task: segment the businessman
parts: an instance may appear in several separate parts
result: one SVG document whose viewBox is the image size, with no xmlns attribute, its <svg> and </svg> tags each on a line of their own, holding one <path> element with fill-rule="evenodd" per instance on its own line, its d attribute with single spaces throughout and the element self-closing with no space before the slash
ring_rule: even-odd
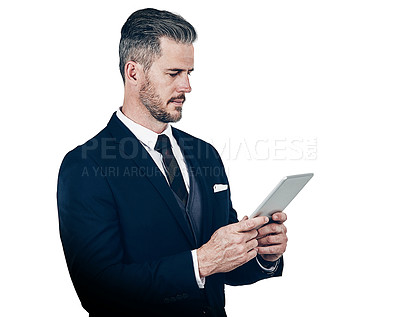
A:
<svg viewBox="0 0 400 317">
<path fill-rule="evenodd" d="M 181 119 L 186 94 L 191 92 L 189 77 L 194 70 L 194 54 L 193 43 L 197 36 L 194 27 L 181 17 L 166 11 L 143 9 L 133 13 L 122 27 L 120 45 L 120 70 L 124 84 L 124 103 L 112 116 L 107 126 L 93 138 L 66 155 L 60 168 L 57 192 L 60 232 L 69 272 L 80 301 L 91 317 L 106 316 L 226 316 L 225 309 L 224 285 L 244 285 L 282 274 L 284 253 L 287 241 L 284 213 L 276 213 L 271 221 L 264 217 L 249 219 L 245 217 L 239 222 L 231 203 L 229 184 L 221 159 L 215 149 L 210 144 L 170 126 Z"/>
</svg>

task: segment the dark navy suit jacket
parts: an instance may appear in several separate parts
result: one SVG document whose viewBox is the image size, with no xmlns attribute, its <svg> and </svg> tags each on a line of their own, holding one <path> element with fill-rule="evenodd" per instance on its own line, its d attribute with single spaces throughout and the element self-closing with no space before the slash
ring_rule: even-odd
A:
<svg viewBox="0 0 400 317">
<path fill-rule="evenodd" d="M 213 146 L 174 128 L 173 133 L 201 190 L 203 230 L 202 237 L 197 243 L 174 195 L 161 172 L 139 141 L 114 113 L 107 126 L 95 137 L 68 153 L 65 157 L 60 168 L 57 193 L 60 231 L 63 247 L 72 281 L 83 306 L 93 316 L 196 316 L 204 311 L 219 316 L 224 316 L 224 284 L 235 285 L 249 284 L 265 278 L 282 275 L 283 260 L 275 273 L 265 273 L 254 260 L 228 273 L 215 274 L 206 278 L 205 290 L 200 290 L 195 279 L 191 250 L 198 248 L 209 240 L 211 236 L 218 228 L 238 221 L 236 213 L 232 207 L 229 189 L 214 193 L 213 184 L 229 184 L 220 158 Z"/>
</svg>

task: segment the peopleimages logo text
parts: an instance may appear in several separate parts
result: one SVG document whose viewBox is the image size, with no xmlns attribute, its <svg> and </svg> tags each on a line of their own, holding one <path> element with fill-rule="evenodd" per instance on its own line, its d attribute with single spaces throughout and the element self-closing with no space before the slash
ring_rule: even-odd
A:
<svg viewBox="0 0 400 317">
<path fill-rule="evenodd" d="M 286 137 L 281 138 L 259 139 L 245 139 L 231 138 L 221 142 L 211 141 L 213 145 L 219 152 L 223 160 L 236 160 L 240 159 L 255 160 L 317 160 L 318 144 L 316 137 L 294 137 L 290 138 Z"/>
</svg>

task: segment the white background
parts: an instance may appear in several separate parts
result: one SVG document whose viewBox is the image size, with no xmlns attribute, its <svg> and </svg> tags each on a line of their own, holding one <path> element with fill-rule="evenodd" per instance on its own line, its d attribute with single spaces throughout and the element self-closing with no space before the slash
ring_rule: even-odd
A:
<svg viewBox="0 0 400 317">
<path fill-rule="evenodd" d="M 251 213 L 282 176 L 313 171 L 316 175 L 287 209 L 289 243 L 285 258 L 284 276 L 248 286 L 226 288 L 227 312 L 230 317 L 254 314 L 268 316 L 399 316 L 399 206 L 398 202 L 399 180 L 398 117 L 400 73 L 400 9 L 397 1 L 198 1 L 9 1 L 0 3 L 1 51 L 1 177 L 2 189 L 0 229 L 1 259 L 0 264 L 1 316 L 88 316 L 81 307 L 69 278 L 59 238 L 56 202 L 56 187 L 58 168 L 66 152 L 90 138 L 106 125 L 113 111 L 122 104 L 123 90 L 118 67 L 118 46 L 121 26 L 133 11 L 147 6 L 178 12 L 196 27 L 199 37 L 195 45 L 195 71 L 191 77 L 193 90 L 185 103 L 184 118 L 177 126 L 215 145 L 221 153 L 230 177 L 233 202 L 240 217 Z"/>
</svg>

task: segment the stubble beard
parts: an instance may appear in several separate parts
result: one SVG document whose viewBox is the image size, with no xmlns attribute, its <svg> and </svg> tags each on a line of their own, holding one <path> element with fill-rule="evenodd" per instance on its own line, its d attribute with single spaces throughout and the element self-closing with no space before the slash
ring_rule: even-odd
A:
<svg viewBox="0 0 400 317">
<path fill-rule="evenodd" d="M 139 92 L 139 96 L 140 100 L 153 117 L 157 120 L 164 123 L 177 122 L 182 118 L 182 106 L 176 106 L 175 109 L 177 112 L 177 114 L 172 114 L 167 112 L 163 107 L 163 103 L 160 97 L 155 90 L 154 86 L 150 82 L 150 81 L 146 74 L 146 81 L 141 87 Z M 184 95 L 180 96 L 184 101 Z"/>
</svg>

